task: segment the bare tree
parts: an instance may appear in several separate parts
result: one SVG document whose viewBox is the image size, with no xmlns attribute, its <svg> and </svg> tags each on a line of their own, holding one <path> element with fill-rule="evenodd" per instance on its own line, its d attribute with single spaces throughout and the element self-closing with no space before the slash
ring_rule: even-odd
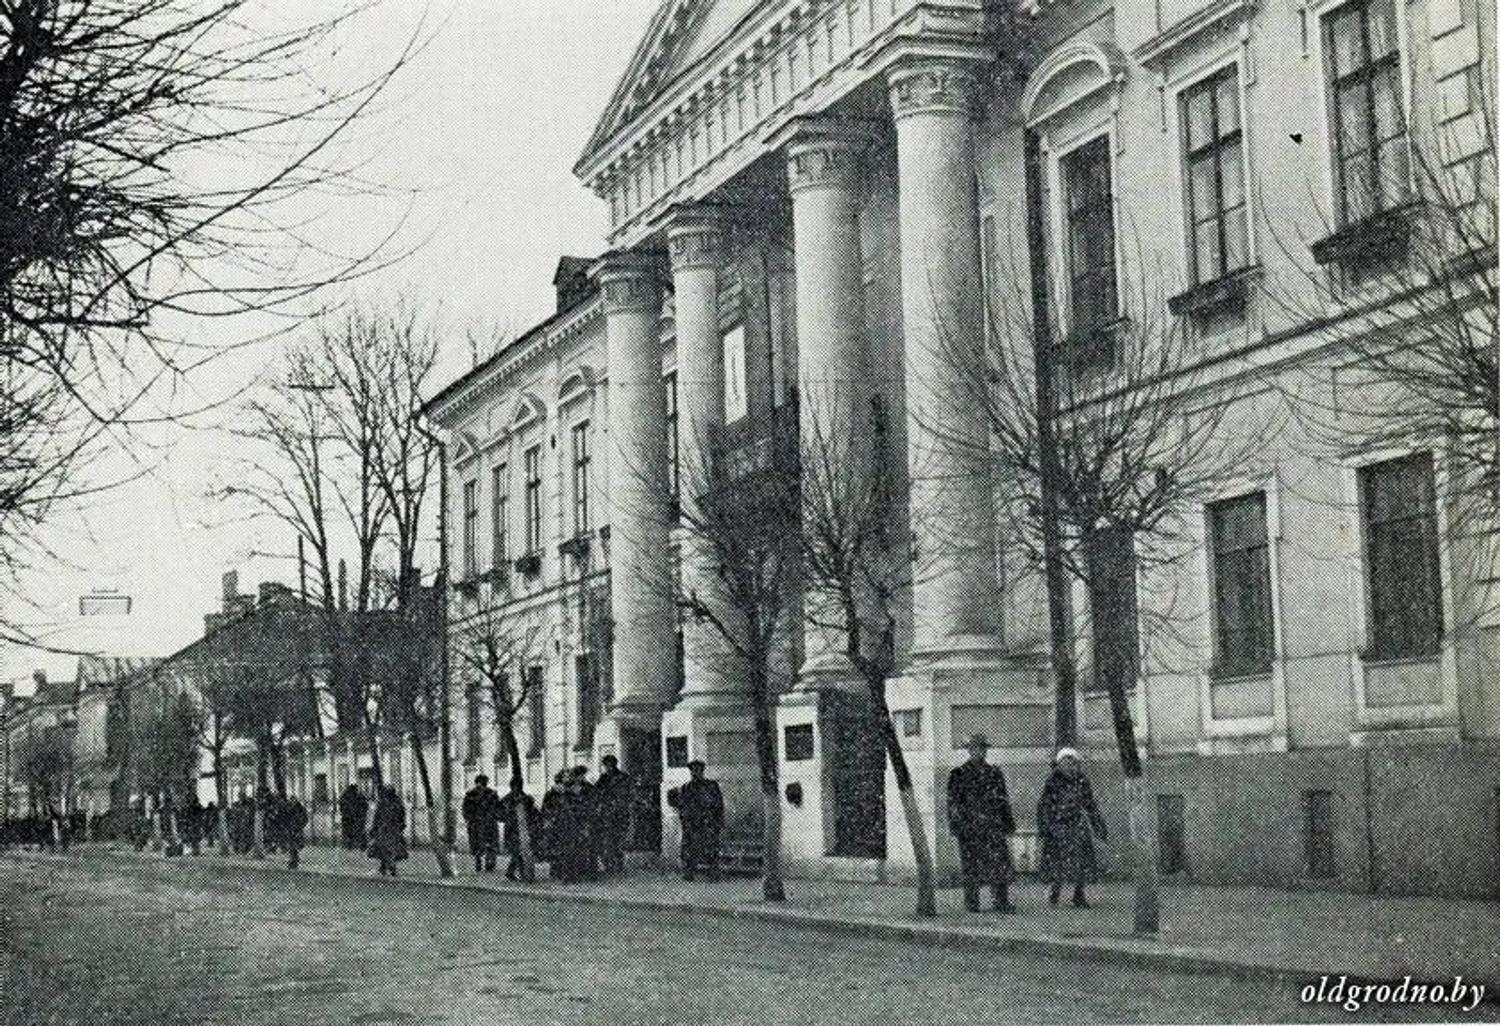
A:
<svg viewBox="0 0 1500 1026">
<path fill-rule="evenodd" d="M 134 736 L 132 745 L 135 755 L 133 767 L 140 790 L 153 796 L 158 813 L 158 828 L 170 855 L 181 854 L 182 844 L 176 808 L 189 796 L 195 786 L 197 766 L 197 714 L 191 696 L 160 676 L 154 676 L 149 687 L 136 689 L 131 719 Z"/>
<path fill-rule="evenodd" d="M 82 479 L 103 442 L 139 426 L 192 414 L 180 401 L 187 376 L 237 346 L 186 339 L 180 326 L 193 320 L 286 309 L 322 289 L 375 268 L 379 249 L 339 256 L 301 236 L 307 213 L 287 206 L 294 199 L 369 191 L 355 174 L 358 158 L 336 163 L 336 142 L 364 115 L 419 43 L 416 37 L 379 73 L 341 87 L 328 74 L 338 32 L 367 8 L 362 0 L 300 25 L 272 25 L 248 0 L 17 0 L 0 6 L 0 353 L 5 369 L 0 376 L 0 518 L 5 528 L 3 558 L 13 566 L 53 506 L 110 483 Z"/>
<path fill-rule="evenodd" d="M 885 406 L 873 398 L 867 425 L 815 424 L 802 435 L 800 464 L 802 580 L 807 589 L 822 599 L 806 603 L 806 618 L 814 627 L 832 629 L 842 640 L 842 653 L 867 687 L 882 745 L 896 784 L 912 846 L 917 876 L 917 915 L 936 916 L 934 868 L 930 840 L 917 803 L 912 778 L 889 707 L 886 684 L 897 671 L 897 631 L 898 597 L 912 586 L 913 564 L 896 542 L 903 529 L 889 471 Z M 861 454 L 847 440 L 868 439 L 870 452 Z"/>
<path fill-rule="evenodd" d="M 486 607 L 460 631 L 458 651 L 465 667 L 478 678 L 479 687 L 471 690 L 467 701 L 488 704 L 510 768 L 510 791 L 521 796 L 515 810 L 523 881 L 530 882 L 536 880 L 534 830 L 528 815 L 522 757 L 517 735 L 517 723 L 528 708 L 532 688 L 538 684 L 527 672 L 527 665 L 533 648 L 535 631 L 505 623 L 503 616 L 492 607 Z"/>
</svg>

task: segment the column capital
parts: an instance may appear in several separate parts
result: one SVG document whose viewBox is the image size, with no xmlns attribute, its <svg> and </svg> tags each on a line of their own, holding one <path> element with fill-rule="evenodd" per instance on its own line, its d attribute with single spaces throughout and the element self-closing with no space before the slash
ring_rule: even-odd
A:
<svg viewBox="0 0 1500 1026">
<path fill-rule="evenodd" d="M 606 314 L 654 308 L 660 305 L 661 293 L 662 261 L 659 253 L 647 250 L 619 250 L 601 256 L 590 268 L 590 275 L 600 287 Z"/>
<path fill-rule="evenodd" d="M 794 119 L 768 140 L 768 145 L 785 149 L 788 161 L 789 188 L 793 193 L 808 188 L 831 187 L 851 188 L 857 184 L 861 158 L 875 137 L 874 126 L 861 120 L 852 118 L 813 117 Z"/>
<path fill-rule="evenodd" d="M 958 57 L 913 56 L 904 58 L 887 70 L 886 76 L 894 118 L 898 121 L 905 117 L 921 114 L 971 117 L 981 89 L 977 61 Z"/>
<path fill-rule="evenodd" d="M 726 211 L 721 207 L 709 204 L 692 204 L 675 207 L 669 214 L 666 227 L 671 265 L 673 272 L 695 269 L 718 269 L 723 261 L 726 232 L 729 219 Z"/>
</svg>

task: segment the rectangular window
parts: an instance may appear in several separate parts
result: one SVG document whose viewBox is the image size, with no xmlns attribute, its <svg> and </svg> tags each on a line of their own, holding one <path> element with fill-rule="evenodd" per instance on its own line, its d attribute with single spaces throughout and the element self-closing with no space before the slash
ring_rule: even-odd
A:
<svg viewBox="0 0 1500 1026">
<path fill-rule="evenodd" d="M 998 310 L 996 300 L 998 248 L 997 220 L 993 214 L 986 214 L 981 219 L 981 275 L 984 294 L 984 311 L 986 334 L 987 338 L 992 339 L 996 337 L 997 329 L 996 318 Z"/>
<path fill-rule="evenodd" d="M 669 483 L 674 501 L 680 501 L 680 460 L 678 382 L 676 370 L 665 375 L 666 405 L 666 421 L 668 441 L 668 467 Z"/>
<path fill-rule="evenodd" d="M 790 762 L 807 761 L 814 758 L 815 745 L 814 730 L 812 724 L 788 725 L 784 731 L 785 761 Z"/>
<path fill-rule="evenodd" d="M 541 447 L 537 445 L 526 449 L 524 456 L 525 490 L 525 538 L 528 554 L 540 553 L 542 545 L 542 504 Z"/>
<path fill-rule="evenodd" d="M 492 568 L 498 570 L 504 567 L 509 557 L 508 524 L 508 465 L 503 463 L 494 468 L 492 472 Z"/>
<path fill-rule="evenodd" d="M 918 738 L 922 736 L 923 711 L 919 708 L 899 711 L 896 715 L 902 738 Z"/>
<path fill-rule="evenodd" d="M 1337 215 L 1340 226 L 1356 223 L 1375 213 L 1401 204 L 1407 196 L 1408 158 L 1397 22 L 1400 12 L 1394 0 L 1352 0 L 1323 17 L 1323 34 L 1329 89 Z"/>
<path fill-rule="evenodd" d="M 479 516 L 478 480 L 465 481 L 463 488 L 463 533 L 462 537 L 464 578 L 471 578 L 478 573 L 478 560 L 477 543 Z"/>
<path fill-rule="evenodd" d="M 1263 491 L 1214 503 L 1208 507 L 1214 605 L 1215 673 L 1222 676 L 1241 676 L 1270 673 L 1275 655 L 1266 497 Z"/>
<path fill-rule="evenodd" d="M 580 748 L 592 747 L 595 731 L 601 716 L 601 699 L 598 676 L 593 658 L 589 653 L 575 656 L 575 670 L 578 720 L 576 746 Z"/>
<path fill-rule="evenodd" d="M 1369 603 L 1370 647 L 1367 656 L 1376 659 L 1393 659 L 1434 655 L 1440 651 L 1443 629 L 1442 596 L 1434 471 L 1431 453 L 1421 453 L 1364 467 L 1359 471 Z"/>
<path fill-rule="evenodd" d="M 1181 106 L 1192 281 L 1196 284 L 1212 281 L 1248 264 L 1247 206 L 1245 193 L 1242 131 L 1237 65 L 1230 65 L 1182 93 Z"/>
<path fill-rule="evenodd" d="M 589 421 L 583 421 L 573 426 L 571 433 L 572 467 L 573 528 L 575 536 L 585 534 L 590 528 L 589 489 L 589 477 L 591 469 L 590 426 Z"/>
<path fill-rule="evenodd" d="M 1157 796 L 1157 810 L 1159 862 L 1159 872 L 1164 875 L 1176 874 L 1187 869 L 1185 845 L 1185 804 L 1183 795 L 1165 794 Z"/>
<path fill-rule="evenodd" d="M 1070 335 L 1075 347 L 1068 362 L 1075 368 L 1107 367 L 1113 364 L 1112 341 L 1106 334 L 1118 318 L 1116 254 L 1109 136 L 1102 136 L 1063 156 L 1061 163 L 1065 202 L 1067 253 L 1069 275 Z"/>
<path fill-rule="evenodd" d="M 688 736 L 670 736 L 665 739 L 665 761 L 668 768 L 684 768 L 689 761 Z"/>
<path fill-rule="evenodd" d="M 527 684 L 526 703 L 529 725 L 529 739 L 528 754 L 533 757 L 541 754 L 545 751 L 546 737 L 546 727 L 545 720 L 546 698 L 543 666 L 539 665 L 528 666 L 525 671 Z"/>
<path fill-rule="evenodd" d="M 482 741 L 482 714 L 483 692 L 480 683 L 476 681 L 470 681 L 466 688 L 466 753 L 468 762 L 473 763 L 480 757 Z"/>
<path fill-rule="evenodd" d="M 1332 792 L 1325 790 L 1308 790 L 1303 792 L 1305 856 L 1307 876 L 1314 878 L 1331 878 L 1337 875 L 1336 850 L 1334 833 L 1335 825 L 1335 813 Z"/>
<path fill-rule="evenodd" d="M 746 336 L 743 325 L 739 325 L 725 333 L 722 340 L 724 373 L 724 418 L 726 423 L 731 423 L 744 417 L 748 412 Z"/>
</svg>

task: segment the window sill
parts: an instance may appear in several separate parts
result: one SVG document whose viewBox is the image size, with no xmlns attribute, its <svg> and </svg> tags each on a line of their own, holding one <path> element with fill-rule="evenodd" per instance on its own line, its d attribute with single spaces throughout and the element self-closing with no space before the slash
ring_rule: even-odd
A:
<svg viewBox="0 0 1500 1026">
<path fill-rule="evenodd" d="M 517 558 L 514 564 L 516 572 L 528 577 L 532 577 L 540 574 L 542 563 L 541 553 L 530 553 Z"/>
<path fill-rule="evenodd" d="M 1220 277 L 1204 282 L 1168 299 L 1168 308 L 1174 315 L 1202 318 L 1217 314 L 1243 314 L 1247 304 L 1251 284 L 1259 278 L 1261 271 L 1260 265 L 1256 264 L 1232 271 Z"/>
<path fill-rule="evenodd" d="M 1381 263 L 1404 256 L 1410 242 L 1413 229 L 1412 223 L 1418 204 L 1413 201 L 1377 212 L 1341 228 L 1323 239 L 1313 243 L 1310 248 L 1314 259 L 1320 265 L 1336 264 L 1348 268 L 1359 268 Z"/>
<path fill-rule="evenodd" d="M 590 550 L 593 535 L 593 531 L 584 531 L 559 544 L 558 550 L 560 554 L 577 559 L 581 559 L 587 556 Z"/>
<path fill-rule="evenodd" d="M 1213 684 L 1224 684 L 1262 682 L 1272 679 L 1274 675 L 1274 668 L 1269 666 L 1263 669 L 1248 671 L 1236 669 L 1232 670 L 1218 667 L 1211 667 L 1208 672 L 1209 681 Z"/>
<path fill-rule="evenodd" d="M 1360 658 L 1365 667 L 1387 667 L 1416 666 L 1436 664 L 1441 661 L 1441 650 L 1429 653 L 1413 654 L 1390 654 L 1374 652 L 1361 652 Z"/>
</svg>

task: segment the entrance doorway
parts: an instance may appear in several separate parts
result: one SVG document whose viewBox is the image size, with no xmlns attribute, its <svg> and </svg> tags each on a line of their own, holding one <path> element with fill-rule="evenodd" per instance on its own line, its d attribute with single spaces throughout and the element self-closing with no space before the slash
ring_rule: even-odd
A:
<svg viewBox="0 0 1500 1026">
<path fill-rule="evenodd" d="M 662 760 L 662 736 L 660 731 L 623 728 L 621 732 L 621 753 L 622 768 L 632 776 L 634 786 L 632 828 L 629 851 L 660 853 L 662 836 L 661 806 Z"/>
</svg>

